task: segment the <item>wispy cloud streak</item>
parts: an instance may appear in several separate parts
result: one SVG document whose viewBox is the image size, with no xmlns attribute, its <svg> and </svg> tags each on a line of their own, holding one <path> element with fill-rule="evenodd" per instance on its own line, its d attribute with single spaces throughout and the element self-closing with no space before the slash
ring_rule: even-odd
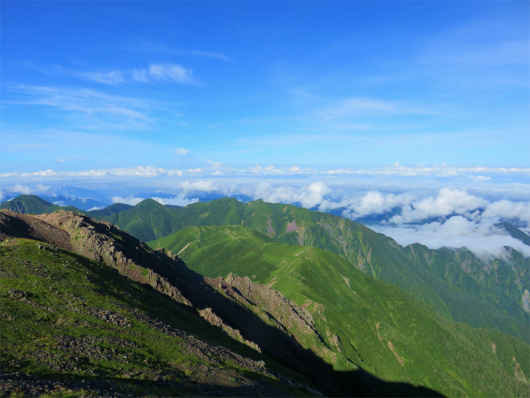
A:
<svg viewBox="0 0 530 398">
<path fill-rule="evenodd" d="M 138 83 L 163 82 L 176 83 L 187 85 L 192 85 L 197 84 L 193 76 L 193 71 L 177 64 L 167 63 L 151 64 L 144 68 L 140 68 L 129 70 L 115 70 L 107 72 L 103 71 L 72 73 L 78 76 L 101 84 L 112 85 Z"/>
<path fill-rule="evenodd" d="M 151 81 L 158 81 L 175 82 L 188 85 L 192 84 L 196 84 L 193 78 L 193 74 L 192 70 L 186 69 L 179 65 L 166 63 L 164 64 L 152 64 L 146 69 L 135 69 L 132 73 L 133 80 L 140 82 L 147 83 Z"/>
<path fill-rule="evenodd" d="M 102 114 L 122 116 L 133 119 L 140 119 L 145 120 L 149 118 L 145 115 L 145 110 L 149 110 L 152 106 L 152 102 L 130 97 L 116 96 L 106 94 L 99 91 L 88 89 L 75 89 L 41 86 L 32 86 L 20 85 L 14 88 L 19 92 L 35 98 L 18 101 L 8 101 L 8 103 L 16 104 L 35 105 L 45 105 L 62 110 L 78 112 L 88 114 Z"/>
</svg>

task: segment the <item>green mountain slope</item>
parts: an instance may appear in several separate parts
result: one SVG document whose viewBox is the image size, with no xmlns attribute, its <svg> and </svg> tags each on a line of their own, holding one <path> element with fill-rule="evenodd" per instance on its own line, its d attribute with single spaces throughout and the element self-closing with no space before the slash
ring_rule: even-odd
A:
<svg viewBox="0 0 530 398">
<path fill-rule="evenodd" d="M 336 219 L 324 216 L 319 225 L 304 228 L 283 236 L 278 240 L 287 243 L 313 246 L 336 253 L 356 265 L 359 269 L 384 281 L 395 285 L 432 306 L 442 315 L 459 322 L 464 322 L 476 327 L 484 327 L 508 333 L 526 341 L 530 340 L 529 318 L 522 305 L 523 292 L 530 287 L 530 280 L 526 271 L 527 259 L 514 251 L 513 261 L 509 262 L 498 259 L 487 262 L 482 261 L 467 250 L 453 250 L 447 249 L 431 250 L 421 245 L 413 245 L 403 248 L 391 239 L 347 220 Z M 489 307 L 476 308 L 482 303 Z M 415 255 L 420 250 L 422 255 Z"/>
<path fill-rule="evenodd" d="M 372 372 L 377 376 L 427 386 L 450 396 L 525 396 L 529 391 L 526 381 L 530 370 L 529 346 L 514 338 L 497 332 L 476 330 L 464 325 L 457 325 L 439 316 L 430 308 L 393 286 L 384 283 L 362 273 L 351 264 L 333 253 L 309 247 L 301 247 L 279 243 L 249 228 L 238 226 L 191 227 L 150 243 L 152 247 L 164 247 L 179 254 L 190 267 L 210 277 L 227 276 L 227 280 L 233 279 L 230 273 L 237 277 L 248 277 L 250 281 L 270 285 L 312 315 L 316 334 L 302 333 L 296 330 L 291 331 L 303 346 L 311 349 L 338 370 L 347 370 L 359 367 Z M 247 305 L 251 310 L 255 304 L 251 303 Z"/>
<path fill-rule="evenodd" d="M 526 304 L 530 285 L 527 269 L 528 260 L 514 250 L 511 261 L 498 260 L 483 261 L 466 250 L 430 250 L 420 245 L 414 245 L 404 248 L 398 245 L 394 240 L 350 220 L 289 205 L 266 203 L 260 200 L 243 204 L 235 199 L 225 198 L 209 202 L 195 203 L 182 208 L 175 208 L 164 206 L 152 200 L 146 200 L 133 207 L 105 216 L 103 211 L 89 212 L 92 217 L 110 222 L 144 241 L 153 240 L 190 226 L 245 225 L 280 242 L 296 245 L 311 246 L 335 253 L 352 263 L 362 271 L 402 289 L 433 307 L 436 311 L 449 319 L 467 323 L 475 327 L 482 327 L 507 333 L 530 342 L 530 318 Z"/>
<path fill-rule="evenodd" d="M 111 222 L 123 230 L 143 241 L 148 241 L 167 235 L 180 228 L 179 218 L 177 214 L 178 209 L 169 208 L 151 199 L 148 199 L 141 202 L 137 205 L 131 208 L 103 217 L 98 214 L 89 214 L 94 218 Z"/>
<path fill-rule="evenodd" d="M 506 315 L 521 321 L 517 324 L 528 325 L 528 314 L 522 306 L 522 299 L 524 292 L 530 285 L 530 275 L 528 271 L 528 260 L 520 253 L 511 249 L 511 261 L 507 262 L 501 259 L 491 259 L 486 262 L 480 260 L 465 248 L 456 250 L 445 248 L 433 250 L 419 244 L 406 246 L 403 250 L 411 262 L 425 270 L 431 275 L 445 281 L 452 287 L 456 287 L 472 296 L 476 300 L 488 303 Z M 460 315 L 454 313 L 453 317 L 461 321 L 469 316 L 471 308 L 467 306 Z M 484 317 L 488 318 L 487 313 L 483 316 L 474 317 L 478 320 L 482 319 L 482 323 L 474 326 L 487 327 Z M 520 336 L 529 336 L 528 328 L 520 329 Z M 438 290 L 440 295 L 447 295 L 448 290 L 441 286 Z M 499 324 L 499 330 L 503 330 Z"/>
<path fill-rule="evenodd" d="M 40 214 L 51 213 L 60 210 L 76 211 L 74 212 L 84 213 L 84 212 L 76 208 L 70 206 L 62 207 L 55 205 L 34 195 L 21 195 L 11 200 L 0 204 L 0 209 L 6 209 L 25 214 Z"/>
<path fill-rule="evenodd" d="M 98 210 L 93 210 L 86 212 L 87 215 L 91 217 L 96 219 L 107 216 L 127 210 L 133 207 L 133 206 L 125 204 L 120 203 L 116 203 L 114 204 L 106 207 L 106 208 Z"/>
<path fill-rule="evenodd" d="M 209 202 L 196 203 L 180 209 L 168 209 L 161 205 L 145 201 L 130 209 L 105 219 L 143 240 L 161 237 L 190 226 L 245 225 L 280 242 L 296 245 L 311 246 L 335 253 L 349 261 L 362 271 L 402 289 L 431 306 L 447 318 L 476 327 L 483 327 L 508 333 L 526 341 L 530 341 L 530 319 L 523 307 L 523 296 L 530 287 L 530 282 L 526 268 L 527 260 L 515 252 L 513 263 L 495 259 L 486 264 L 468 251 L 430 250 L 426 260 L 421 260 L 412 253 L 417 245 L 403 248 L 393 240 L 362 225 L 333 215 L 308 210 L 290 205 L 264 203 L 260 200 L 243 204 L 234 199 L 225 198 Z M 445 272 L 449 267 L 452 272 Z"/>
<path fill-rule="evenodd" d="M 6 393 L 18 391 L 26 396 L 35 396 L 44 393 L 101 396 L 120 394 L 145 395 L 253 395 L 257 392 L 266 395 L 284 396 L 298 391 L 282 384 L 279 379 L 258 363 L 260 355 L 222 334 L 214 327 L 168 298 L 121 275 L 114 269 L 50 245 L 23 239 L 10 239 L 0 244 L 1 272 L 0 296 L 2 313 L 0 319 L 2 334 L 2 391 Z"/>
<path fill-rule="evenodd" d="M 10 341 L 1 349 L 9 353 L 3 368 L 1 392 L 17 391 L 31 396 L 61 388 L 73 390 L 75 395 L 106 395 L 117 392 L 164 395 L 272 395 L 301 394 L 339 396 L 440 396 L 435 391 L 405 383 L 387 382 L 360 368 L 338 373 L 312 351 L 303 348 L 288 331 L 293 323 L 301 326 L 303 331 L 311 330 L 302 314 L 304 310 L 280 294 L 263 285 L 256 285 L 247 280 L 244 291 L 223 283 L 230 295 L 217 290 L 220 281 L 207 279 L 192 271 L 178 258 L 150 249 L 138 240 L 107 223 L 99 223 L 83 215 L 62 211 L 46 215 L 33 216 L 2 210 L 0 214 L 0 248 L 15 246 L 28 237 L 47 243 L 32 242 L 31 251 L 0 251 L 0 278 L 6 278 L 8 290 L 0 295 L 13 310 L 0 318 L 0 322 L 10 322 Z M 244 304 L 262 297 L 259 311 L 250 311 Z M 137 327 L 143 321 L 153 333 L 147 334 Z M 184 340 L 161 337 L 155 331 L 179 338 L 184 336 Z M 15 301 L 39 309 L 27 311 Z M 276 322 L 268 324 L 269 316 L 276 316 Z M 44 336 L 46 344 L 41 344 L 40 335 Z M 124 353 L 128 347 L 135 355 Z M 189 332 L 201 340 L 185 335 Z"/>
<path fill-rule="evenodd" d="M 499 223 L 495 225 L 495 226 L 503 229 L 508 232 L 508 234 L 514 238 L 519 240 L 525 244 L 530 246 L 530 235 L 529 235 L 518 228 L 514 225 L 510 223 L 506 222 L 502 222 L 504 223 Z"/>
</svg>

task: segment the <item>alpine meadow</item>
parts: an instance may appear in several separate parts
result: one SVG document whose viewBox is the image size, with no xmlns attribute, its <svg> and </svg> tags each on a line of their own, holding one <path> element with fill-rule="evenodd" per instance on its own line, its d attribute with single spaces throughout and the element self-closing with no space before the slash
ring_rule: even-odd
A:
<svg viewBox="0 0 530 398">
<path fill-rule="evenodd" d="M 0 6 L 0 395 L 7 397 L 489 397 L 530 397 L 530 19 L 530 4 L 525 0 L 482 2 L 453 1 L 176 1 L 93 1 L 73 2 L 4 0 Z"/>
</svg>

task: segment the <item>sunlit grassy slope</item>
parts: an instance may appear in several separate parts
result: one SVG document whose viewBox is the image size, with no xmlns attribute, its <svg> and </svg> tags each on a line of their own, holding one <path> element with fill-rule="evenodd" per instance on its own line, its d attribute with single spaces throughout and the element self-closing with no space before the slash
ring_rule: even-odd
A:
<svg viewBox="0 0 530 398">
<path fill-rule="evenodd" d="M 530 276 L 527 270 L 527 260 L 518 253 L 514 253 L 514 261 L 508 262 L 498 259 L 485 263 L 465 249 L 456 251 L 447 249 L 431 250 L 419 244 L 403 248 L 393 240 L 362 225 L 343 218 L 290 205 L 264 203 L 260 200 L 243 204 L 234 199 L 225 198 L 209 202 L 193 204 L 179 209 L 169 208 L 151 200 L 143 201 L 134 208 L 103 218 L 145 241 L 165 236 L 189 226 L 245 225 L 279 242 L 315 247 L 337 254 L 356 266 L 361 271 L 396 286 L 433 307 L 436 311 L 447 318 L 473 326 L 502 331 L 525 341 L 530 342 L 530 317 L 522 308 L 522 297 L 525 290 L 530 288 Z"/>
<path fill-rule="evenodd" d="M 529 346 L 515 338 L 496 332 L 476 329 L 444 319 L 429 307 L 400 290 L 361 272 L 352 264 L 335 254 L 310 247 L 303 247 L 278 243 L 251 228 L 239 226 L 219 226 L 215 227 L 191 227 L 149 243 L 152 248 L 163 247 L 179 254 L 191 268 L 210 277 L 227 276 L 229 272 L 237 276 L 248 276 L 253 282 L 268 284 L 313 314 L 316 327 L 322 338 L 321 344 L 310 347 L 338 369 L 351 369 L 359 366 L 389 380 L 398 380 L 427 386 L 450 396 L 525 396 L 529 391 L 525 378 L 530 374 Z"/>
</svg>

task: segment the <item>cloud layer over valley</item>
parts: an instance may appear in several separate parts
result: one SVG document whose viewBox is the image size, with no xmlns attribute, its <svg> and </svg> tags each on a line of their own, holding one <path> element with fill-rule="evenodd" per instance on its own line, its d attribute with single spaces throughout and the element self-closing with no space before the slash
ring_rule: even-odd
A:
<svg viewBox="0 0 530 398">
<path fill-rule="evenodd" d="M 257 165 L 247 168 L 240 168 L 209 160 L 193 169 L 168 169 L 152 166 L 72 171 L 47 171 L 19 173 L 4 173 L 2 177 L 5 183 L 0 194 L 3 201 L 17 194 L 53 195 L 58 186 L 81 184 L 105 195 L 108 203 L 116 202 L 134 205 L 147 198 L 152 198 L 165 205 L 185 206 L 191 203 L 227 196 L 235 197 L 243 201 L 260 199 L 273 203 L 288 203 L 338 215 L 367 224 L 377 231 L 392 237 L 402 245 L 419 242 L 433 248 L 445 246 L 458 248 L 464 246 L 481 255 L 506 256 L 505 246 L 510 246 L 530 257 L 529 248 L 494 225 L 499 222 L 508 221 L 523 229 L 530 229 L 530 169 L 511 168 L 459 167 L 444 165 L 424 166 L 404 166 L 399 164 L 378 168 L 350 169 L 317 169 L 294 166 L 282 167 Z M 177 151 L 187 157 L 188 152 L 180 147 Z"/>
</svg>

